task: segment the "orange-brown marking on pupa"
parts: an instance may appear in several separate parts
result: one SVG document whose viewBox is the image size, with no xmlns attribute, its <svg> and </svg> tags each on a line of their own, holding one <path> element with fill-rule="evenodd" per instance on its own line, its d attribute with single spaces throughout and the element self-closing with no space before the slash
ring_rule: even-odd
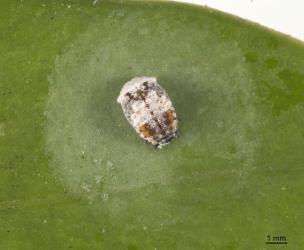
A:
<svg viewBox="0 0 304 250">
<path fill-rule="evenodd" d="M 153 137 L 154 133 L 155 134 L 154 130 L 153 130 L 149 127 L 147 123 L 144 124 L 139 127 L 139 132 L 140 130 L 141 134 L 142 132 L 145 138 L 149 137 Z"/>
<path fill-rule="evenodd" d="M 164 113 L 165 121 L 166 125 L 170 126 L 172 129 L 174 126 L 174 120 L 175 120 L 173 111 L 172 110 L 168 110 Z"/>
</svg>

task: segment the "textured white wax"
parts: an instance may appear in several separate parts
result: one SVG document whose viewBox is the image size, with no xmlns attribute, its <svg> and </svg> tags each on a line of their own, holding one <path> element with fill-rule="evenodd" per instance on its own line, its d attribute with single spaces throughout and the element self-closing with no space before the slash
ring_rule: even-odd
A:
<svg viewBox="0 0 304 250">
<path fill-rule="evenodd" d="M 160 148 L 165 145 L 176 136 L 177 126 L 177 120 L 175 110 L 169 97 L 165 90 L 157 83 L 157 79 L 154 77 L 136 77 L 126 83 L 123 87 L 116 102 L 121 104 L 124 113 L 128 121 L 140 136 L 145 140 Z"/>
</svg>

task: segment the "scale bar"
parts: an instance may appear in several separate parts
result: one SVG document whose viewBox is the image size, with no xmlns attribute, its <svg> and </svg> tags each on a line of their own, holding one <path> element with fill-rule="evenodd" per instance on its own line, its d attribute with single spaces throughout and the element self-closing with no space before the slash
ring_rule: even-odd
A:
<svg viewBox="0 0 304 250">
<path fill-rule="evenodd" d="M 266 242 L 266 244 L 287 244 L 287 242 Z"/>
</svg>

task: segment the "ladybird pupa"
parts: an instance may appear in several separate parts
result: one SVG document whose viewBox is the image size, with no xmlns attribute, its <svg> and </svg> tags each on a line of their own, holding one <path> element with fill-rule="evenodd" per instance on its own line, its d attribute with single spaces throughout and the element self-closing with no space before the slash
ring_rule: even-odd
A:
<svg viewBox="0 0 304 250">
<path fill-rule="evenodd" d="M 136 77 L 125 83 L 118 97 L 117 102 L 121 104 L 124 114 L 130 124 L 142 138 L 156 147 L 161 148 L 172 140 L 176 135 L 178 122 L 175 110 L 169 97 L 164 89 L 157 83 L 157 79 L 154 77 Z"/>
</svg>

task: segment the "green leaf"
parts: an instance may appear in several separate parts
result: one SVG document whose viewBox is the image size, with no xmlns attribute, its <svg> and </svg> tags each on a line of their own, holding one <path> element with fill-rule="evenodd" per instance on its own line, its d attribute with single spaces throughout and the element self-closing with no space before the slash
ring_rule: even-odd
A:
<svg viewBox="0 0 304 250">
<path fill-rule="evenodd" d="M 248 22 L 207 8 L 164 2 L 94 1 L 47 1 L 43 3 L 33 1 L 1 1 L 0 29 L 2 36 L 0 42 L 0 191 L 0 249 L 253 249 L 263 249 L 268 236 L 285 236 L 293 249 L 304 249 L 303 232 L 304 122 L 304 50 L 303 43 Z M 135 76 L 155 76 L 168 93 L 180 119 L 178 137 L 163 149 L 157 150 L 142 141 L 126 120 L 116 99 L 123 84 Z"/>
</svg>

